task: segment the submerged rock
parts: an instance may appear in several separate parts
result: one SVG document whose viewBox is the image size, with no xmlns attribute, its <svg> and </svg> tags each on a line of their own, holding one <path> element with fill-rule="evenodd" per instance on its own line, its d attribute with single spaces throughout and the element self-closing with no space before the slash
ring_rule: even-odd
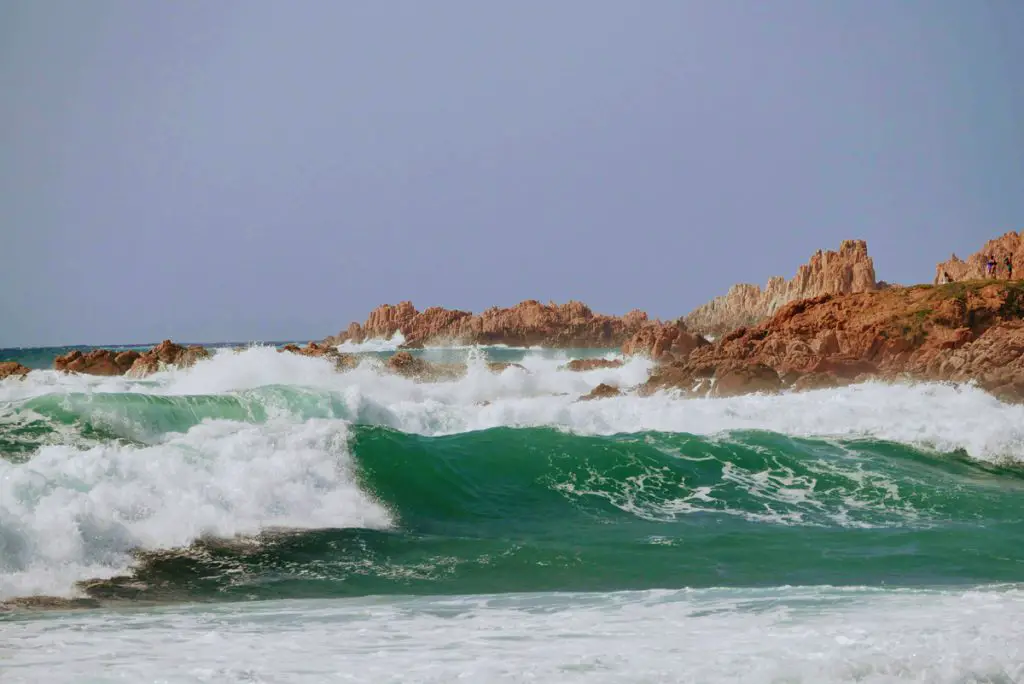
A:
<svg viewBox="0 0 1024 684">
<path fill-rule="evenodd" d="M 386 363 L 387 369 L 399 375 L 421 381 L 428 381 L 451 380 L 457 379 L 465 375 L 467 368 L 464 364 L 436 364 L 414 356 L 410 352 L 400 351 L 389 357 Z"/>
<path fill-rule="evenodd" d="M 581 372 L 599 369 L 610 369 L 622 367 L 624 362 L 618 359 L 602 359 L 597 358 L 593 359 L 574 359 L 559 368 L 562 370 Z"/>
<path fill-rule="evenodd" d="M 577 401 L 586 401 L 621 396 L 622 394 L 618 387 L 609 384 L 601 383 L 592 390 L 588 394 L 580 396 Z"/>
</svg>

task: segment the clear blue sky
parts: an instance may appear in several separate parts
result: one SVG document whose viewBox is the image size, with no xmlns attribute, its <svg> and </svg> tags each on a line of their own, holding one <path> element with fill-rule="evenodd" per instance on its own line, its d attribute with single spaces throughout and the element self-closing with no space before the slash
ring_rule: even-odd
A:
<svg viewBox="0 0 1024 684">
<path fill-rule="evenodd" d="M 789 276 L 816 248 L 836 248 L 843 238 L 865 238 L 881 278 L 895 282 L 931 281 L 937 260 L 977 250 L 986 238 L 1024 227 L 1024 2 L 967 0 L 740 1 L 736 0 L 347 2 L 342 0 L 185 2 L 10 0 L 0 4 L 0 210 L 4 255 L 0 278 L 0 345 L 317 338 L 336 332 L 378 304 L 402 300 L 476 310 L 529 298 L 585 301 L 599 311 L 618 314 L 637 306 L 664 318 L 683 314 L 738 281 L 762 283 L 772 274 Z"/>
</svg>

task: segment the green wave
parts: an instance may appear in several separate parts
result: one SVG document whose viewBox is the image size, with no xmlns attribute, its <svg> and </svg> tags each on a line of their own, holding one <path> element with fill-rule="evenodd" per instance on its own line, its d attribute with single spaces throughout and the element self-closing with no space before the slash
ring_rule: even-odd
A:
<svg viewBox="0 0 1024 684">
<path fill-rule="evenodd" d="M 159 395 L 140 393 L 76 393 L 44 395 L 30 399 L 10 408 L 0 420 L 0 457 L 23 453 L 44 444 L 53 443 L 53 437 L 76 436 L 83 439 L 98 441 L 118 439 L 142 443 L 152 443 L 168 433 L 182 433 L 206 420 L 215 419 L 262 423 L 276 415 L 284 414 L 300 420 L 315 418 L 347 418 L 347 409 L 339 397 L 329 392 L 286 386 L 267 386 L 261 388 L 220 395 Z M 73 426 L 75 431 L 62 430 Z"/>
<path fill-rule="evenodd" d="M 929 586 L 1019 581 L 1024 554 L 1024 517 L 1018 504 L 1024 482 L 1018 470 L 982 466 L 954 455 L 931 454 L 888 442 L 799 439 L 768 432 L 738 432 L 713 439 L 683 434 L 649 433 L 591 438 L 543 428 L 504 428 L 440 437 L 410 435 L 379 427 L 355 427 L 351 443 L 362 485 L 396 513 L 397 528 L 386 532 L 360 530 L 270 531 L 255 540 L 205 540 L 187 549 L 141 553 L 133 576 L 89 584 L 86 591 L 95 598 L 168 599 L 305 597 L 405 593 L 465 593 L 531 591 L 588 591 L 658 588 L 800 584 Z"/>
</svg>

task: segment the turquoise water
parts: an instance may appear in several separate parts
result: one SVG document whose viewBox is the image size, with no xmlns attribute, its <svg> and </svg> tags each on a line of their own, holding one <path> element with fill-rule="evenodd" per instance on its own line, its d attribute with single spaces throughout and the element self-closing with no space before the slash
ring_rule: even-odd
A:
<svg viewBox="0 0 1024 684">
<path fill-rule="evenodd" d="M 200 662 L 192 672 L 107 649 L 107 664 L 155 681 L 241 681 L 316 681 L 339 662 L 334 652 L 310 656 L 328 670 L 302 670 L 302 657 L 263 661 L 247 649 L 251 639 L 327 640 L 330 629 L 355 630 L 348 658 L 365 666 L 365 681 L 447 681 L 461 675 L 504 680 L 532 673 L 547 680 L 664 681 L 1018 681 L 1020 652 L 1010 645 L 1024 613 L 1018 587 L 1024 566 L 1022 411 L 969 388 L 869 385 L 815 393 L 721 400 L 626 396 L 592 403 L 575 400 L 601 381 L 628 388 L 645 378 L 649 363 L 637 360 L 618 368 L 576 374 L 559 369 L 570 357 L 606 355 L 606 351 L 426 349 L 433 361 L 469 361 L 467 377 L 449 383 L 421 384 L 382 373 L 377 365 L 388 350 L 374 350 L 356 371 L 336 374 L 326 362 L 255 348 L 142 380 L 76 377 L 44 372 L 0 385 L 0 599 L 46 596 L 83 598 L 88 610 L 56 613 L 17 609 L 0 618 L 19 637 L 0 651 L 22 681 L 34 681 L 47 661 L 30 655 L 47 633 L 95 650 L 103 639 L 71 637 L 67 630 L 92 630 L 159 643 L 171 623 L 187 639 L 217 632 L 238 661 L 215 667 L 218 651 L 190 641 Z M 716 666 L 694 659 L 711 633 L 737 656 Z M 526 367 L 488 373 L 485 360 L 517 361 Z M 394 668 L 368 655 L 381 650 L 395 654 Z M 496 641 L 472 635 L 490 629 Z"/>
</svg>

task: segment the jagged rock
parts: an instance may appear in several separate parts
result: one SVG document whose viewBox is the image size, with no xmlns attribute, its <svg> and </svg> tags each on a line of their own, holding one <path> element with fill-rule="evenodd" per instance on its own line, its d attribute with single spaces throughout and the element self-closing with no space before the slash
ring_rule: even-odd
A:
<svg viewBox="0 0 1024 684">
<path fill-rule="evenodd" d="M 124 375 L 138 357 L 138 352 L 117 352 L 106 349 L 94 349 L 84 354 L 79 350 L 73 350 L 65 355 L 59 356 L 54 360 L 54 369 L 60 371 L 105 376 Z"/>
<path fill-rule="evenodd" d="M 186 347 L 175 343 L 169 340 L 165 340 L 148 351 L 141 354 L 134 352 L 126 352 L 122 354 L 132 354 L 134 357 L 126 374 L 135 377 L 142 377 L 159 371 L 168 366 L 174 366 L 178 368 L 192 367 L 198 360 L 209 358 L 209 353 L 204 347 L 196 345 Z"/>
<path fill-rule="evenodd" d="M 715 377 L 715 393 L 757 391 L 749 388 L 773 389 L 777 383 L 767 371 L 735 377 L 735 367 L 761 365 L 775 372 L 780 387 L 784 376 L 797 390 L 827 383 L 845 384 L 870 378 L 975 382 L 1003 399 L 1024 397 L 1024 284 L 975 282 L 936 286 L 919 286 L 848 295 L 827 295 L 790 303 L 769 320 L 756 327 L 737 330 L 711 345 L 694 350 L 686 360 L 658 367 L 642 388 L 641 395 L 672 387 L 690 392 L 708 377 Z M 728 383 L 723 383 L 728 373 L 733 373 Z"/>
<path fill-rule="evenodd" d="M 405 338 L 404 348 L 417 348 L 425 346 L 456 343 L 469 344 L 506 344 L 512 346 L 540 346 L 560 348 L 618 348 L 648 321 L 646 313 L 633 310 L 621 318 L 595 314 L 584 304 L 574 301 L 561 305 L 552 303 L 545 305 L 535 300 L 528 300 L 509 308 L 493 307 L 479 314 L 433 307 L 419 313 L 409 301 L 377 307 L 362 326 L 353 323 L 344 331 L 324 342 L 338 344 L 348 341 L 362 342 L 368 339 L 391 339 L 398 332 Z"/>
<path fill-rule="evenodd" d="M 618 368 L 622 366 L 624 362 L 618 359 L 604 359 L 594 358 L 590 359 L 574 359 L 559 368 L 562 370 L 581 372 L 599 369 L 607 369 Z"/>
<path fill-rule="evenodd" d="M 640 328 L 622 347 L 622 353 L 626 355 L 645 355 L 656 361 L 684 360 L 693 350 L 710 343 L 703 337 L 689 332 L 684 321 L 681 319 L 671 323 L 651 323 Z"/>
<path fill-rule="evenodd" d="M 719 336 L 737 328 L 753 326 L 770 317 L 784 305 L 793 301 L 828 294 L 842 294 L 866 292 L 880 289 L 884 284 L 876 281 L 872 258 L 868 257 L 866 241 L 861 240 L 847 240 L 842 242 L 838 252 L 818 250 L 807 264 L 800 266 L 795 277 L 788 281 L 779 276 L 771 278 L 764 289 L 752 284 L 738 284 L 733 286 L 726 295 L 716 298 L 687 315 L 685 321 L 688 330 L 699 334 Z"/>
<path fill-rule="evenodd" d="M 1014 279 L 1020 279 L 1024 274 L 1024 238 L 1017 232 L 1008 232 L 1000 237 L 987 241 L 981 250 L 971 256 L 965 261 L 953 254 L 949 260 L 936 265 L 935 285 L 968 280 L 994 279 L 1008 279 L 1009 274 L 1005 264 L 1005 259 L 1010 258 L 1013 269 Z M 986 273 L 986 263 L 990 256 L 995 260 L 995 273 L 991 275 Z"/>
<path fill-rule="evenodd" d="M 16 362 L 11 361 L 9 362 L 0 362 L 0 381 L 11 376 L 24 378 L 24 376 L 30 372 L 30 369 Z"/>
<path fill-rule="evenodd" d="M 586 395 L 582 395 L 577 401 L 585 401 L 615 397 L 622 395 L 622 392 L 615 386 L 603 383 L 598 385 Z"/>
</svg>

